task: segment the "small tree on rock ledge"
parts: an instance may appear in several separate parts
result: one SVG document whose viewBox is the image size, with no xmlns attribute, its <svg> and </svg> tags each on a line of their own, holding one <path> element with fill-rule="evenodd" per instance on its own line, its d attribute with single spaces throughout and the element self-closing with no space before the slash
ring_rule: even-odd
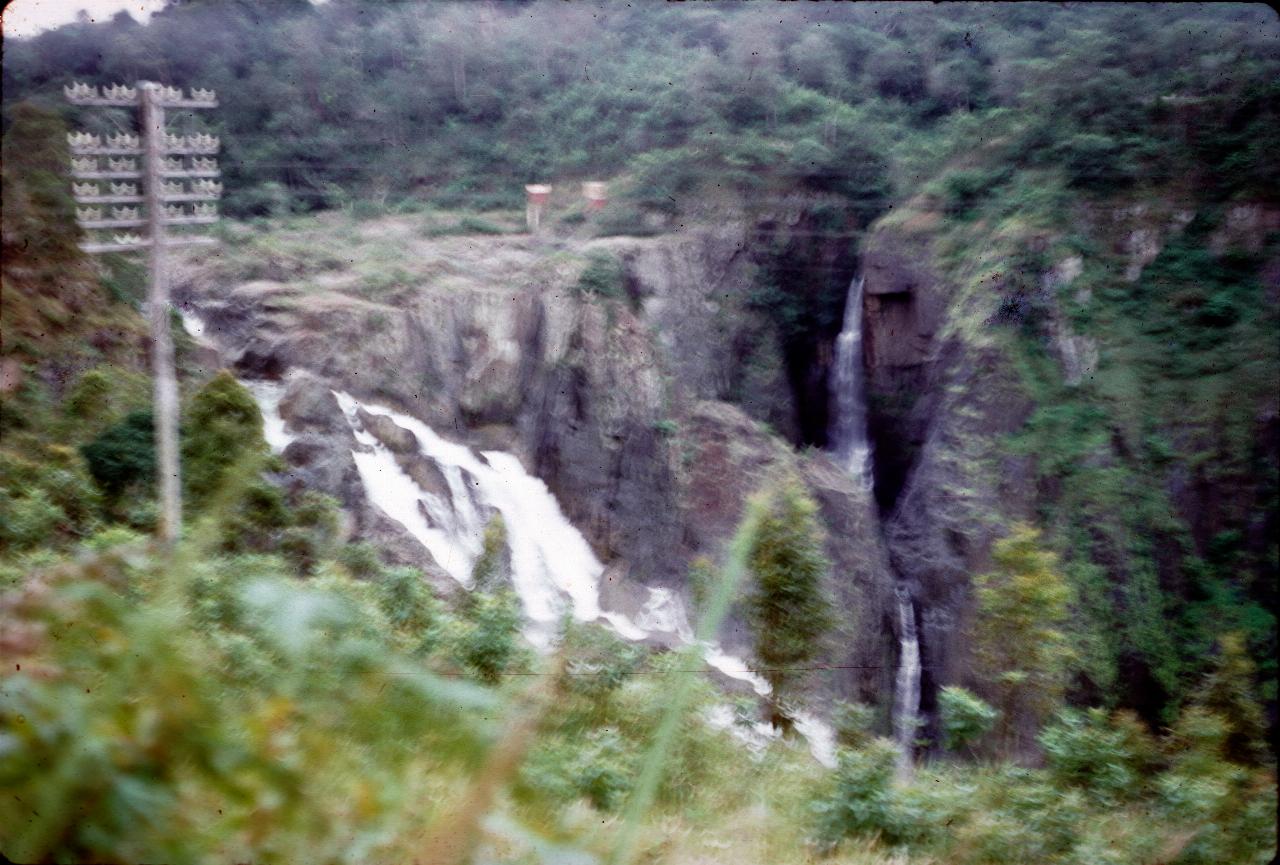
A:
<svg viewBox="0 0 1280 865">
<path fill-rule="evenodd" d="M 829 564 L 823 552 L 823 530 L 817 518 L 817 505 L 796 480 L 790 478 L 752 504 L 746 518 L 755 522 L 748 563 L 755 583 L 747 602 L 749 618 L 756 636 L 756 654 L 764 669 L 762 673 L 771 686 L 771 722 L 785 729 L 791 725 L 781 710 L 782 701 L 804 677 L 802 669 L 821 651 L 821 639 L 833 624 L 831 605 L 820 584 Z"/>
<path fill-rule="evenodd" d="M 1068 618 L 1070 589 L 1059 570 L 1056 555 L 1041 548 L 1039 531 L 1023 524 L 993 546 L 994 571 L 975 578 L 978 606 L 974 636 L 975 655 L 1000 713 L 995 729 L 1005 753 L 1017 752 L 1024 746 L 1023 730 L 1038 728 L 1061 701 L 1067 672 L 1075 656 L 1062 629 Z"/>
</svg>

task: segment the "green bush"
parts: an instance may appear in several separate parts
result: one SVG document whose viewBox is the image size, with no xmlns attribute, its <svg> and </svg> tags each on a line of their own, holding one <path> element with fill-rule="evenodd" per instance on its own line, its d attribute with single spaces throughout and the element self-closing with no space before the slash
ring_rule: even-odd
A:
<svg viewBox="0 0 1280 865">
<path fill-rule="evenodd" d="M 837 740 L 843 747 L 855 749 L 862 748 L 868 745 L 874 737 L 873 731 L 876 723 L 876 713 L 873 707 L 855 702 L 838 701 L 835 706 L 832 721 L 836 732 Z"/>
<path fill-rule="evenodd" d="M 939 720 L 942 728 L 944 747 L 950 750 L 958 750 L 972 745 L 990 732 L 998 716 L 998 711 L 966 689 L 955 686 L 946 686 L 938 693 Z"/>
<path fill-rule="evenodd" d="M 264 862 L 294 862 L 322 851 L 325 859 L 362 859 L 385 842 L 411 800 L 415 763 L 437 773 L 475 763 L 493 729 L 480 718 L 498 706 L 490 694 L 474 686 L 439 679 L 383 638 L 381 624 L 342 591 L 303 586 L 277 577 L 248 559 L 193 573 L 183 564 L 148 562 L 133 576 L 101 557 L 30 581 L 9 604 L 39 637 L 44 673 L 29 665 L 8 674 L 0 705 L 3 728 L 0 779 L 9 793 L 0 802 L 5 854 L 19 861 L 210 861 L 227 855 L 229 844 Z M 186 586 L 193 577 L 197 590 L 166 601 L 165 588 Z M 433 808 L 418 800 L 413 810 Z"/>
<path fill-rule="evenodd" d="M 252 395 L 229 371 L 222 370 L 194 394 L 187 409 L 183 440 L 183 475 L 192 508 L 197 511 L 209 502 L 221 489 L 233 466 L 240 465 L 245 458 L 264 455 L 267 451 L 261 414 Z"/>
<path fill-rule="evenodd" d="M 481 593 L 473 595 L 464 619 L 457 623 L 450 639 L 454 658 L 459 664 L 482 682 L 496 685 L 521 656 L 522 652 L 519 642 L 519 631 L 521 616 L 518 600 L 511 591 L 502 590 L 491 594 Z"/>
<path fill-rule="evenodd" d="M 826 846 L 833 846 L 844 838 L 875 834 L 892 844 L 904 840 L 912 832 L 896 802 L 892 787 L 898 751 L 894 743 L 878 738 L 860 749 L 839 751 L 838 762 L 832 781 L 832 789 L 814 803 L 818 837 Z"/>
<path fill-rule="evenodd" d="M 1083 711 L 1068 709 L 1062 711 L 1041 733 L 1038 740 L 1044 750 L 1045 758 L 1051 777 L 1062 786 L 1077 787 L 1103 802 L 1131 798 L 1139 794 L 1143 778 L 1138 754 L 1133 752 L 1129 731 L 1115 727 L 1104 710 L 1094 709 Z"/>
<path fill-rule="evenodd" d="M 115 501 L 131 486 L 153 482 L 156 472 L 153 422 L 151 411 L 135 411 L 126 416 L 123 420 L 109 428 L 91 442 L 81 447 L 90 474 L 110 501 Z"/>
<path fill-rule="evenodd" d="M 509 557 L 506 525 L 500 513 L 495 513 L 486 526 L 482 540 L 482 550 L 473 568 L 471 581 L 473 592 L 490 593 L 510 586 Z"/>
<path fill-rule="evenodd" d="M 56 531 L 67 519 L 66 514 L 51 499 L 45 490 L 37 488 L 18 496 L 5 489 L 0 489 L 0 549 L 8 548 L 23 550 L 45 543 L 49 543 Z"/>
<path fill-rule="evenodd" d="M 470 233 L 486 235 L 497 235 L 504 234 L 507 232 L 502 227 L 484 218 L 472 216 L 464 216 L 459 222 L 459 227 L 464 231 Z"/>
<path fill-rule="evenodd" d="M 587 256 L 587 263 L 575 284 L 575 290 L 588 297 L 619 298 L 625 297 L 625 270 L 619 261 L 611 254 L 601 251 L 590 251 Z"/>
<path fill-rule="evenodd" d="M 829 565 L 823 550 L 823 528 L 817 516 L 818 506 L 797 479 L 786 479 L 751 506 L 745 519 L 754 524 L 755 532 L 748 562 L 753 584 L 747 598 L 747 616 L 756 637 L 756 654 L 772 687 L 775 721 L 784 723 L 779 703 L 802 678 L 800 672 L 821 649 L 823 639 L 833 622 L 833 607 L 821 584 Z"/>
</svg>

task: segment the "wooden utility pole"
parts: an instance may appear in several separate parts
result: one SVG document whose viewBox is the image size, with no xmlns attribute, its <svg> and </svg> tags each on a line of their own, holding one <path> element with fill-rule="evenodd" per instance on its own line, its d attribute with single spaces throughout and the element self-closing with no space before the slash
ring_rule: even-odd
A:
<svg viewBox="0 0 1280 865">
<path fill-rule="evenodd" d="M 75 198 L 79 225 L 90 232 L 112 229 L 145 229 L 145 233 L 114 233 L 110 239 L 93 239 L 80 245 L 86 253 L 149 251 L 148 313 L 151 333 L 155 423 L 161 512 L 158 530 L 162 541 L 173 542 L 180 532 L 182 515 L 178 433 L 178 401 L 165 256 L 168 246 L 217 243 L 213 237 L 167 233 L 167 227 L 214 223 L 218 219 L 215 202 L 222 192 L 215 158 L 220 141 L 211 135 L 169 136 L 165 126 L 165 108 L 204 109 L 217 107 L 214 91 L 193 88 L 187 98 L 180 89 L 141 81 L 134 88 L 116 84 L 102 89 L 78 83 L 63 88 L 68 100 L 77 105 L 140 108 L 140 137 L 126 133 L 102 137 L 85 133 L 69 133 Z M 110 189 L 104 192 L 99 181 L 109 181 Z M 109 217 L 101 205 L 112 205 Z M 142 195 L 136 181 L 143 181 Z M 144 161 L 140 170 L 137 157 Z"/>
</svg>

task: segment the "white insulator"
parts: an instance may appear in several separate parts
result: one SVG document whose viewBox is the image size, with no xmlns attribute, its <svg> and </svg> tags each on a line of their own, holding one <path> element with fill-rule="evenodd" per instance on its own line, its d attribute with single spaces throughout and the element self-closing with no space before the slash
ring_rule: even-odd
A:
<svg viewBox="0 0 1280 865">
<path fill-rule="evenodd" d="M 186 191 L 182 182 L 178 181 L 164 181 L 161 185 L 161 193 L 167 195 L 173 195 L 182 194 Z"/>
<path fill-rule="evenodd" d="M 202 153 L 213 153 L 218 150 L 220 143 L 219 139 L 214 136 L 206 134 L 198 134 L 188 137 L 188 146 L 194 151 Z"/>
<path fill-rule="evenodd" d="M 200 217 L 217 217 L 217 205 L 210 203 L 196 203 L 193 208 L 193 215 Z"/>
<path fill-rule="evenodd" d="M 82 221 L 93 221 L 102 219 L 102 208 L 98 207 L 76 207 L 77 218 Z"/>
<path fill-rule="evenodd" d="M 192 191 L 196 193 L 210 197 L 220 195 L 222 190 L 222 183 L 210 180 L 198 180 L 193 183 Z"/>
<path fill-rule="evenodd" d="M 74 157 L 71 161 L 73 171 L 81 172 L 96 172 L 99 168 L 98 160 L 93 157 Z"/>
<path fill-rule="evenodd" d="M 182 158 L 178 157 L 166 157 L 163 162 L 163 170 L 168 171 L 182 171 L 184 168 L 184 164 Z"/>
<path fill-rule="evenodd" d="M 199 171 L 214 171 L 218 170 L 218 164 L 217 159 L 201 157 L 194 157 L 192 163 L 193 169 Z"/>
<path fill-rule="evenodd" d="M 114 219 L 137 219 L 140 215 L 140 211 L 138 207 L 120 206 L 115 206 L 112 210 Z"/>
<path fill-rule="evenodd" d="M 173 204 L 164 206 L 164 215 L 168 218 L 180 218 L 186 215 L 184 209 L 181 205 Z"/>
<path fill-rule="evenodd" d="M 86 183 L 73 183 L 73 193 L 75 196 L 88 197 L 94 197 L 100 195 L 100 189 L 97 183 L 88 182 Z"/>
<path fill-rule="evenodd" d="M 91 86 L 87 84 L 78 82 L 74 82 L 70 85 L 64 86 L 64 93 L 67 98 L 72 101 L 77 101 L 98 98 L 98 90 L 96 86 Z"/>
<path fill-rule="evenodd" d="M 73 151 L 79 151 L 102 146 L 99 136 L 82 132 L 71 132 L 67 134 L 68 143 Z"/>
<path fill-rule="evenodd" d="M 109 170 L 114 171 L 137 171 L 137 165 L 136 160 L 127 157 L 118 159 L 112 158 L 108 159 Z"/>
<path fill-rule="evenodd" d="M 216 96 L 215 91 L 211 89 L 191 88 L 191 98 L 195 101 L 204 101 L 211 102 L 215 100 Z"/>
<path fill-rule="evenodd" d="M 180 135 L 166 134 L 164 140 L 164 145 L 167 150 L 183 150 L 187 145 L 187 139 Z"/>
<path fill-rule="evenodd" d="M 111 185 L 111 192 L 113 195 L 128 196 L 133 196 L 138 194 L 138 188 L 136 184 L 126 182 L 116 183 L 114 181 Z"/>
<path fill-rule="evenodd" d="M 134 234 L 115 234 L 113 238 L 115 243 L 125 245 L 135 245 L 143 243 L 143 239 L 140 235 Z"/>
<path fill-rule="evenodd" d="M 109 146 L 113 148 L 130 149 L 140 147 L 140 140 L 138 136 L 125 133 L 113 135 L 107 137 L 107 141 Z"/>
<path fill-rule="evenodd" d="M 104 89 L 104 93 L 106 98 L 114 100 L 134 100 L 137 96 L 137 88 L 113 84 Z"/>
</svg>

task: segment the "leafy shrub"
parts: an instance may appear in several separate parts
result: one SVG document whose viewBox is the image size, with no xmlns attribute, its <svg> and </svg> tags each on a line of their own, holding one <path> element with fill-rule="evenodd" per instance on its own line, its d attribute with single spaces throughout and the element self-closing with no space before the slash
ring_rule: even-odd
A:
<svg viewBox="0 0 1280 865">
<path fill-rule="evenodd" d="M 895 801 L 892 787 L 898 751 L 894 743 L 877 738 L 862 748 L 840 752 L 830 791 L 813 804 L 817 818 L 817 836 L 825 845 L 833 846 L 842 839 L 862 835 L 877 835 L 892 844 L 902 840 L 909 834 L 909 827 Z"/>
<path fill-rule="evenodd" d="M 291 526 L 293 517 L 283 492 L 275 485 L 261 478 L 254 478 L 243 486 L 233 500 L 225 504 L 217 515 L 222 547 L 225 552 L 267 552 L 276 549 L 283 531 Z"/>
<path fill-rule="evenodd" d="M 96 419 L 103 410 L 107 409 L 107 399 L 112 390 L 111 377 L 105 369 L 96 368 L 85 372 L 76 382 L 64 402 L 65 411 L 74 417 L 84 420 Z"/>
<path fill-rule="evenodd" d="M 1008 169 L 995 170 L 970 169 L 953 171 L 942 179 L 941 187 L 943 211 L 950 216 L 962 219 L 971 216 L 976 208 L 983 199 L 993 194 L 1009 175 Z"/>
<path fill-rule="evenodd" d="M 603 251 L 593 250 L 587 254 L 587 264 L 575 284 L 575 289 L 582 294 L 589 297 L 620 298 L 625 296 L 625 272 L 620 262 L 612 255 Z"/>
<path fill-rule="evenodd" d="M 829 566 L 823 550 L 823 528 L 817 517 L 817 505 L 797 480 L 787 479 L 752 505 L 745 519 L 753 523 L 755 531 L 748 564 L 754 583 L 747 599 L 748 618 L 756 635 L 756 652 L 773 690 L 775 721 L 781 719 L 777 701 L 783 699 L 800 676 L 790 671 L 803 668 L 820 650 L 821 641 L 832 624 L 832 606 L 822 587 L 822 579 Z"/>
<path fill-rule="evenodd" d="M 651 219 L 646 211 L 638 205 L 620 201 L 611 203 L 605 210 L 596 217 L 595 232 L 598 237 L 624 236 L 641 237 L 653 236 L 662 233 L 662 219 Z"/>
<path fill-rule="evenodd" d="M 966 689 L 955 686 L 946 686 L 938 693 L 938 708 L 944 747 L 954 750 L 970 746 L 991 731 L 998 716 L 998 711 Z"/>
<path fill-rule="evenodd" d="M 481 553 L 472 569 L 472 592 L 489 593 L 508 587 L 510 583 L 509 557 L 506 525 L 500 513 L 495 513 L 486 526 L 483 536 Z"/>
<path fill-rule="evenodd" d="M 428 651 L 435 642 L 442 614 L 439 603 L 432 595 L 421 571 L 411 567 L 397 567 L 384 570 L 377 576 L 378 602 L 390 625 L 405 638 L 416 651 Z"/>
<path fill-rule="evenodd" d="M 1143 779 L 1138 766 L 1138 755 L 1131 750 L 1130 731 L 1114 727 L 1103 709 L 1083 711 L 1068 709 L 1061 711 L 1039 736 L 1051 777 L 1064 786 L 1075 786 L 1104 801 L 1131 798 L 1138 793 Z"/>
<path fill-rule="evenodd" d="M 470 233 L 486 235 L 498 235 L 506 233 L 505 229 L 498 225 L 484 218 L 473 216 L 464 216 L 459 222 L 459 227 L 466 232 Z"/>
<path fill-rule="evenodd" d="M 564 688 L 567 692 L 587 698 L 597 707 L 597 711 L 603 711 L 607 698 L 625 684 L 643 665 L 645 654 L 640 648 L 595 624 L 580 625 L 575 624 L 570 626 L 562 644 L 566 659 Z"/>
<path fill-rule="evenodd" d="M 876 713 L 874 708 L 863 703 L 839 701 L 835 706 L 832 719 L 838 742 L 845 747 L 855 749 L 865 747 L 874 737 L 873 731 L 876 720 Z"/>
<path fill-rule="evenodd" d="M 80 449 L 91 475 L 110 501 L 117 500 L 130 486 L 153 482 L 156 472 L 153 421 L 151 411 L 134 411 Z"/>
<path fill-rule="evenodd" d="M 229 470 L 248 454 L 264 454 L 267 448 L 263 435 L 262 417 L 253 396 L 229 371 L 222 370 L 194 394 L 187 410 L 183 444 L 184 480 L 194 508 L 199 509 L 221 488 Z"/>
<path fill-rule="evenodd" d="M 9 547 L 19 550 L 26 549 L 48 542 L 58 528 L 66 519 L 66 514 L 50 498 L 45 490 L 37 488 L 29 490 L 24 494 L 16 495 L 8 490 L 0 489 L 0 548 Z"/>
<path fill-rule="evenodd" d="M 1225 756 L 1232 725 L 1223 718 L 1201 707 L 1191 706 L 1183 712 L 1172 730 L 1168 745 L 1171 752 L 1171 769 L 1159 778 L 1157 784 L 1161 803 L 1167 815 L 1181 825 L 1194 827 L 1194 833 L 1183 848 L 1176 862 L 1186 865 L 1207 865 L 1218 862 L 1262 864 L 1275 853 L 1276 841 L 1275 811 L 1277 802 L 1274 771 L 1250 770 L 1228 761 Z"/>
<path fill-rule="evenodd" d="M 337 561 L 348 569 L 352 576 L 361 579 L 368 579 L 372 578 L 380 573 L 382 566 L 380 557 L 376 547 L 366 541 L 345 544 L 337 553 Z"/>
<path fill-rule="evenodd" d="M 0 710 L 4 719 L 0 776 L 10 794 L 0 800 L 0 824 L 5 826 L 5 853 L 20 861 L 202 861 L 225 856 L 229 846 L 248 845 L 258 862 L 296 861 L 322 851 L 326 859 L 363 858 L 384 840 L 410 800 L 413 761 L 427 760 L 434 772 L 474 761 L 485 745 L 488 727 L 464 714 L 495 711 L 495 700 L 477 687 L 438 679 L 381 637 L 378 622 L 339 590 L 299 586 L 271 575 L 246 558 L 229 567 L 192 573 L 182 565 L 150 563 L 137 578 L 117 572 L 107 559 L 35 577 L 5 601 L 34 636 L 44 667 L 23 663 L 21 671 L 8 674 Z M 150 586 L 183 586 L 195 575 L 202 586 L 191 601 L 210 615 L 188 616 L 188 608 L 153 593 Z"/>
<path fill-rule="evenodd" d="M 454 657 L 461 666 L 485 683 L 496 684 L 520 656 L 521 652 L 518 640 L 521 617 L 518 600 L 512 592 L 504 590 L 490 594 L 480 593 L 473 594 L 464 620 L 457 623 L 450 640 Z"/>
</svg>

